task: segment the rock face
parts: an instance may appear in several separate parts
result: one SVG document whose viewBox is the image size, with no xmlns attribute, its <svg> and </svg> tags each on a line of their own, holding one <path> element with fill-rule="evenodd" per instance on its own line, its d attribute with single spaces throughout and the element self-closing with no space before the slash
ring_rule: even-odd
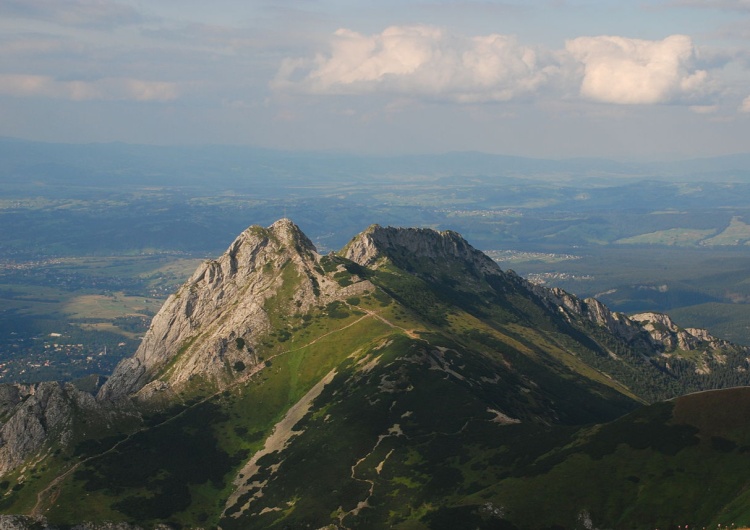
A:
<svg viewBox="0 0 750 530">
<path fill-rule="evenodd" d="M 664 345 L 666 351 L 672 351 L 677 349 L 686 351 L 701 350 L 718 350 L 733 346 L 729 342 L 712 336 L 707 330 L 696 328 L 679 328 L 669 316 L 661 313 L 646 312 L 630 316 L 633 321 L 639 322 L 649 334 L 655 343 Z"/>
<path fill-rule="evenodd" d="M 284 267 L 306 270 L 313 267 L 315 249 L 311 242 L 288 220 L 280 220 L 269 228 L 250 227 L 239 236 L 219 259 L 205 262 L 177 292 L 170 296 L 154 319 L 135 355 L 119 364 L 111 377 L 99 392 L 99 399 L 115 399 L 139 392 L 145 396 L 185 382 L 196 376 L 225 380 L 232 372 L 227 368 L 238 361 L 249 367 L 257 363 L 253 350 L 254 339 L 270 328 L 270 322 L 263 305 L 280 287 Z"/>
<path fill-rule="evenodd" d="M 457 233 L 452 231 L 436 231 L 431 229 L 382 227 L 378 225 L 373 225 L 352 239 L 341 252 L 342 256 L 365 267 L 372 267 L 384 259 L 390 259 L 396 265 L 408 269 L 413 268 L 417 260 L 429 263 L 437 269 L 445 260 L 453 260 L 461 263 L 466 272 L 478 276 L 489 274 L 503 274 L 498 265 L 490 258 L 473 247 Z"/>
<path fill-rule="evenodd" d="M 580 299 L 558 288 L 550 289 L 533 285 L 535 292 L 552 305 L 557 305 L 562 313 L 569 319 L 582 318 L 605 329 L 610 333 L 630 343 L 638 343 L 646 348 L 651 348 L 655 354 L 670 353 L 677 350 L 688 351 L 721 352 L 725 350 L 747 351 L 748 349 L 714 337 L 706 329 L 692 328 L 679 328 L 667 314 L 648 312 L 628 316 L 611 310 L 594 298 Z"/>
<path fill-rule="evenodd" d="M 274 310 L 288 313 L 303 312 L 315 303 L 324 302 L 345 294 L 345 290 L 325 277 L 318 264 L 321 257 L 310 240 L 289 219 L 281 219 L 268 228 L 253 226 L 244 231 L 219 259 L 205 262 L 181 288 L 169 298 L 154 319 L 140 346 L 134 356 L 121 362 L 97 395 L 100 400 L 114 400 L 135 394 L 138 398 L 149 399 L 185 386 L 198 377 L 220 387 L 243 375 L 233 367 L 242 366 L 250 369 L 259 363 L 255 348 L 260 337 L 271 330 L 273 323 L 267 306 L 272 298 Z M 285 300 L 275 300 L 282 288 L 288 296 Z"/>
<path fill-rule="evenodd" d="M 647 340 L 642 327 L 622 313 L 614 312 L 593 297 L 582 300 L 577 297 L 566 292 L 559 288 L 550 289 L 534 285 L 532 289 L 550 304 L 558 306 L 560 312 L 564 314 L 568 320 L 582 318 L 605 329 L 610 333 L 629 342 Z"/>
<path fill-rule="evenodd" d="M 54 439 L 58 443 L 64 445 L 70 441 L 75 414 L 83 414 L 94 411 L 99 408 L 93 396 L 79 390 L 72 385 L 53 382 L 47 382 L 34 385 L 6 385 L 2 386 L 3 406 L 11 415 L 0 429 L 0 475 L 20 465 L 27 457 L 40 451 L 49 439 Z"/>
</svg>

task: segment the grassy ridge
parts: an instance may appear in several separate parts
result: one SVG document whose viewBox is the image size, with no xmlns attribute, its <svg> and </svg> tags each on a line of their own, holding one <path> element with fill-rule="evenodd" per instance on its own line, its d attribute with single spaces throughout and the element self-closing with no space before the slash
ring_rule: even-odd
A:
<svg viewBox="0 0 750 530">
<path fill-rule="evenodd" d="M 183 393 L 170 409 L 144 414 L 143 423 L 124 434 L 102 430 L 48 461 L 42 476 L 6 498 L 7 511 L 29 511 L 46 482 L 77 461 L 81 464 L 48 495 L 45 514 L 52 523 L 71 524 L 85 520 L 122 520 L 147 525 L 162 522 L 184 527 L 221 527 L 225 529 L 343 526 L 354 528 L 571 528 L 587 524 L 632 528 L 667 527 L 689 512 L 692 524 L 713 522 L 723 512 L 747 520 L 741 501 L 746 482 L 737 465 L 750 449 L 747 430 L 737 419 L 750 409 L 748 394 L 730 394 L 737 404 L 733 418 L 696 417 L 699 409 L 727 405 L 719 393 L 685 399 L 633 410 L 646 398 L 642 388 L 630 385 L 654 366 L 633 362 L 640 352 L 609 342 L 578 322 L 563 319 L 516 276 L 482 276 L 451 262 L 432 264 L 401 253 L 402 267 L 393 263 L 376 271 L 365 270 L 337 256 L 322 261 L 322 270 L 344 287 L 364 276 L 375 285 L 375 290 L 315 307 L 303 315 L 294 300 L 303 278 L 290 266 L 277 270 L 284 284 L 265 306 L 275 327 L 255 349 L 264 369 L 217 394 L 195 383 L 193 393 Z M 320 391 L 293 426 L 283 425 L 287 412 L 314 388 Z M 607 372 L 620 363 L 632 372 L 627 387 Z M 708 495 L 702 490 L 725 474 L 732 475 Z M 273 445 L 275 426 L 291 434 Z M 257 470 L 244 464 L 258 453 Z M 330 373 L 330 382 L 319 384 Z"/>
<path fill-rule="evenodd" d="M 243 385 L 224 392 L 203 403 L 181 405 L 147 420 L 145 428 L 118 445 L 114 451 L 102 453 L 108 442 L 79 447 L 83 457 L 93 456 L 62 484 L 60 495 L 45 515 L 53 522 L 68 523 L 84 520 L 126 520 L 136 523 L 162 521 L 188 525 L 215 524 L 221 510 L 216 508 L 231 492 L 230 484 L 237 470 L 248 457 L 259 449 L 275 424 L 289 408 L 321 378 L 364 344 L 391 331 L 387 325 L 372 317 L 360 321 L 361 315 L 350 314 L 345 318 L 330 319 L 323 313 L 316 313 L 308 327 L 299 330 L 283 343 L 288 349 L 283 351 L 277 342 L 259 353 L 269 361 L 266 368 Z"/>
<path fill-rule="evenodd" d="M 648 407 L 602 427 L 580 431 L 567 449 L 554 451 L 542 458 L 526 476 L 506 480 L 492 486 L 474 498 L 475 502 L 488 501 L 503 506 L 510 517 L 524 522 L 524 528 L 550 527 L 555 524 L 570 528 L 585 512 L 597 525 L 619 528 L 674 528 L 678 525 L 696 527 L 735 524 L 739 526 L 750 524 L 750 508 L 740 502 L 745 499 L 749 480 L 741 470 L 749 448 L 745 413 L 750 405 L 750 388 L 687 396 L 672 403 L 662 403 Z"/>
</svg>

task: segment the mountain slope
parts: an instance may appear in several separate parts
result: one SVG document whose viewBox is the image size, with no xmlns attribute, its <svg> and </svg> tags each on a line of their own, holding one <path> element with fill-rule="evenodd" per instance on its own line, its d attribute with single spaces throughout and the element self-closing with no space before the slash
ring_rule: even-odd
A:
<svg viewBox="0 0 750 530">
<path fill-rule="evenodd" d="M 476 505 L 486 501 L 501 506 L 508 519 L 524 521 L 519 527 L 533 528 L 585 526 L 583 521 L 590 520 L 590 527 L 625 528 L 707 528 L 747 526 L 750 519 L 747 500 L 750 481 L 742 469 L 750 447 L 750 430 L 747 425 L 747 415 L 750 411 L 750 388 L 736 388 L 727 390 L 697 393 L 646 407 L 606 425 L 584 428 L 577 432 L 565 447 L 559 447 L 543 456 L 515 477 L 493 483 L 463 502 Z M 545 499 L 545 509 L 539 510 L 539 498 Z"/>
<path fill-rule="evenodd" d="M 284 218 L 266 229 L 255 226 L 244 231 L 218 260 L 206 261 L 177 292 L 168 299 L 153 321 L 136 354 L 119 365 L 99 393 L 99 400 L 111 400 L 136 395 L 144 401 L 175 390 L 184 391 L 192 384 L 216 389 L 229 384 L 242 374 L 236 367 L 251 369 L 259 363 L 258 351 L 260 338 L 269 334 L 289 316 L 307 312 L 313 303 L 325 303 L 356 293 L 358 289 L 346 289 L 327 279 L 317 263 L 319 258 L 312 243 L 294 224 Z"/>
<path fill-rule="evenodd" d="M 218 260 L 206 262 L 162 307 L 136 355 L 120 364 L 95 398 L 70 388 L 70 418 L 65 429 L 45 431 L 6 471 L 1 507 L 7 513 L 43 514 L 54 524 L 113 521 L 143 524 L 168 523 L 176 527 L 264 528 L 269 527 L 432 528 L 455 527 L 458 519 L 472 527 L 541 528 L 535 524 L 573 526 L 584 511 L 599 522 L 628 526 L 626 514 L 617 519 L 598 500 L 595 487 L 580 496 L 567 496 L 555 469 L 569 474 L 598 436 L 640 445 L 639 437 L 672 440 L 671 415 L 638 409 L 643 403 L 720 383 L 711 367 L 726 367 L 742 379 L 748 351 L 694 331 L 682 350 L 670 349 L 677 329 L 655 335 L 655 315 L 640 322 L 564 292 L 536 287 L 496 264 L 453 232 L 372 227 L 354 238 L 338 255 L 321 256 L 294 223 L 284 219 L 267 228 L 247 228 Z M 518 498 L 510 484 L 523 488 L 557 488 L 561 508 L 546 516 Z M 9 390 L 1 451 L 17 447 L 4 430 L 30 414 Z M 742 432 L 725 437 L 737 445 L 730 452 L 703 445 L 727 470 L 742 456 Z M 741 496 L 734 488 L 720 505 L 715 498 L 705 510 L 719 510 Z M 690 374 L 664 368 L 663 359 L 696 367 Z M 675 439 L 691 449 L 690 432 L 678 429 Z M 691 481 L 714 477 L 696 466 Z M 610 494 L 615 504 L 633 500 L 624 494 Z M 608 473 L 592 465 L 591 473 Z"/>
</svg>

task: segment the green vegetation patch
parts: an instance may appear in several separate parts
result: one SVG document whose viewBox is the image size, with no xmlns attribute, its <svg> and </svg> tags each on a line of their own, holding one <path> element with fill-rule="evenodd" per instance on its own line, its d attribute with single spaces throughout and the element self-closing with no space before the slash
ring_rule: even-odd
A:
<svg viewBox="0 0 750 530">
<path fill-rule="evenodd" d="M 116 451 L 107 453 L 84 464 L 75 474 L 75 480 L 83 482 L 83 490 L 90 492 L 100 492 L 111 497 L 120 497 L 110 506 L 134 521 L 168 520 L 176 514 L 186 510 L 193 505 L 191 487 L 208 483 L 216 490 L 223 490 L 225 476 L 246 457 L 246 453 L 228 454 L 219 448 L 212 427 L 228 418 L 217 404 L 205 402 L 188 410 L 166 422 L 134 435 L 119 445 Z"/>
<path fill-rule="evenodd" d="M 616 241 L 613 243 L 631 245 L 643 244 L 673 246 L 692 246 L 706 243 L 700 243 L 715 234 L 715 230 L 703 230 L 679 228 L 670 229 L 623 238 Z"/>
<path fill-rule="evenodd" d="M 731 220 L 728 226 L 720 233 L 701 242 L 702 245 L 709 246 L 726 246 L 747 245 L 750 240 L 750 226 L 742 221 L 739 217 L 735 216 Z"/>
</svg>

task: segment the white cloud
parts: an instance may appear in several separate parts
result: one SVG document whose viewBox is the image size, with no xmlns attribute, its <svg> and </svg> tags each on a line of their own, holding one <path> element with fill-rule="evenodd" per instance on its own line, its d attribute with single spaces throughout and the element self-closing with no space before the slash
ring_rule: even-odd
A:
<svg viewBox="0 0 750 530">
<path fill-rule="evenodd" d="M 552 54 L 520 44 L 511 36 L 496 34 L 474 37 L 456 36 L 431 26 L 393 26 L 376 35 L 365 35 L 345 29 L 338 30 L 333 37 L 329 54 L 317 56 L 314 60 L 288 59 L 283 62 L 272 85 L 275 88 L 323 94 L 357 94 L 383 92 L 406 95 L 425 96 L 464 102 L 487 101 L 506 101 L 536 92 L 558 74 L 559 66 Z"/>
<path fill-rule="evenodd" d="M 652 41 L 612 36 L 580 37 L 566 42 L 566 50 L 585 66 L 580 92 L 583 97 L 604 102 L 620 104 L 653 104 L 696 99 L 708 93 L 711 89 L 707 71 L 693 68 L 695 53 L 691 39 L 683 35 L 674 35 L 659 41 Z"/>
<path fill-rule="evenodd" d="M 750 96 L 747 96 L 743 101 L 740 106 L 740 110 L 741 112 L 750 113 Z"/>
<path fill-rule="evenodd" d="M 20 97 L 43 97 L 78 101 L 97 100 L 165 101 L 177 99 L 179 94 L 177 85 L 169 82 L 147 81 L 128 78 L 105 78 L 93 81 L 60 81 L 48 76 L 17 74 L 0 74 L 0 95 Z"/>
<path fill-rule="evenodd" d="M 337 30 L 330 41 L 330 51 L 312 59 L 296 58 L 283 61 L 271 86 L 276 89 L 319 94 L 357 94 L 380 93 L 451 100 L 461 102 L 507 101 L 556 92 L 558 100 L 577 95 L 586 99 L 616 104 L 656 104 L 682 102 L 693 105 L 712 105 L 705 97 L 713 92 L 714 87 L 707 71 L 695 67 L 696 51 L 689 36 L 675 35 L 655 41 L 613 36 L 580 37 L 567 41 L 565 50 L 551 50 L 523 45 L 512 36 L 497 34 L 469 37 L 451 34 L 436 26 L 391 26 L 378 34 L 366 35 L 345 29 Z"/>
</svg>

